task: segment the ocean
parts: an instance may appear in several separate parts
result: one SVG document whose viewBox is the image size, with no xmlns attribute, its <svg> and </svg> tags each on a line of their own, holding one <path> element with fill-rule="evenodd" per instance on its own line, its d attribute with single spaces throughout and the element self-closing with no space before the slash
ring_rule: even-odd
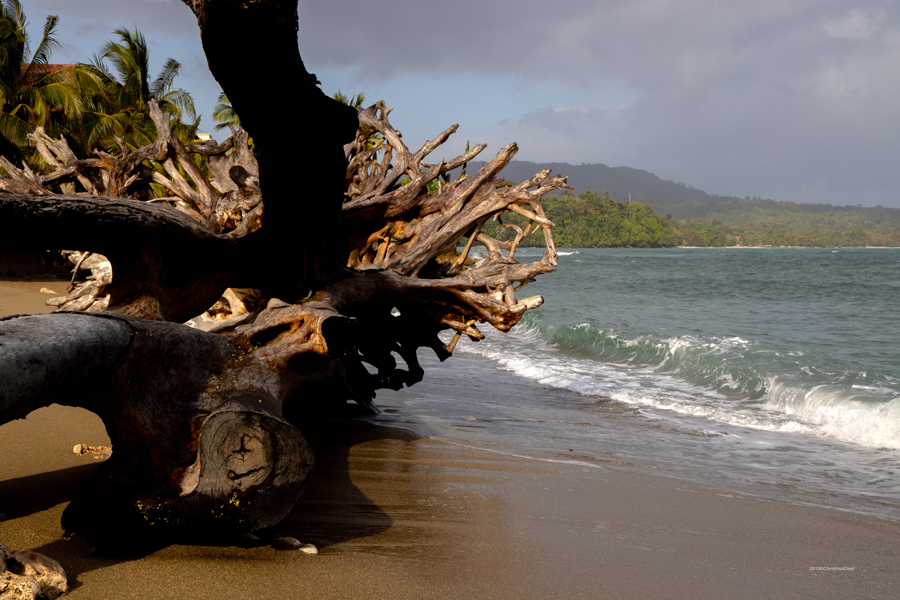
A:
<svg viewBox="0 0 900 600">
<path fill-rule="evenodd" d="M 545 305 L 530 312 L 506 335 L 483 326 L 487 339 L 476 343 L 463 338 L 451 359 L 440 364 L 429 351 L 419 350 L 426 373 L 424 382 L 394 394 L 405 408 L 387 411 L 374 420 L 401 427 L 414 422 L 436 439 L 495 452 L 592 468 L 634 470 L 680 478 L 688 485 L 707 485 L 741 494 L 900 520 L 900 257 L 900 249 L 561 249 L 558 270 L 527 286 L 521 295 L 543 294 Z M 519 249 L 518 259 L 539 258 L 537 249 Z"/>
</svg>

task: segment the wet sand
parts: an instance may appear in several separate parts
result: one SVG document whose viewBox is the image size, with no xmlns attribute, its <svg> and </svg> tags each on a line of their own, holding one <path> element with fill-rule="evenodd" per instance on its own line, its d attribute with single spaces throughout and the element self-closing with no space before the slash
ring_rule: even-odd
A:
<svg viewBox="0 0 900 600">
<path fill-rule="evenodd" d="M 60 561 L 69 574 L 72 598 L 190 598 L 194 599 L 267 598 L 869 598 L 893 598 L 900 586 L 900 523 L 826 509 L 798 506 L 751 497 L 652 474 L 536 461 L 447 444 L 433 438 L 433 432 L 410 416 L 407 431 L 364 420 L 318 422 L 306 432 L 317 451 L 318 467 L 313 484 L 276 533 L 317 545 L 321 554 L 311 555 L 262 547 L 172 545 L 144 556 L 111 558 L 92 555 L 81 539 L 62 539 L 59 521 L 66 502 L 99 464 L 96 459 L 71 454 L 75 443 L 98 445 L 108 442 L 100 419 L 84 410 L 51 406 L 0 428 L 0 510 L 9 517 L 0 523 L 0 541 L 17 550 L 35 549 Z M 47 298 L 33 290 L 23 296 L 41 302 Z M 402 405 L 386 405 L 387 411 L 405 411 Z M 15 313 L 30 306 L 19 299 Z M 8 302 L 0 296 L 0 310 L 7 311 Z"/>
</svg>

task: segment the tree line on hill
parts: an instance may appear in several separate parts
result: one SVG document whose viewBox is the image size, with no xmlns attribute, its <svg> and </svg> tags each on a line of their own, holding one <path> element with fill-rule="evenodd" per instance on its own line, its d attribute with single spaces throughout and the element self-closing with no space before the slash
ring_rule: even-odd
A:
<svg viewBox="0 0 900 600">
<path fill-rule="evenodd" d="M 543 202 L 547 216 L 555 224 L 554 237 L 559 247 L 632 248 L 652 248 L 682 246 L 718 247 L 729 246 L 798 246 L 821 247 L 870 246 L 900 246 L 900 227 L 896 221 L 895 209 L 860 209 L 856 207 L 812 207 L 808 210 L 794 210 L 792 203 L 772 203 L 777 207 L 765 212 L 752 202 L 750 208 L 738 206 L 731 212 L 724 212 L 721 218 L 675 220 L 671 215 L 662 216 L 645 204 L 615 200 L 608 191 L 602 194 L 591 189 L 577 194 L 567 191 L 560 196 L 546 196 Z M 516 233 L 515 229 L 506 225 L 522 227 L 524 220 L 514 215 L 503 222 L 489 221 L 482 228 L 487 234 L 500 239 L 512 240 Z M 525 238 L 522 246 L 543 246 L 542 233 L 534 232 Z"/>
<path fill-rule="evenodd" d="M 602 194 L 591 189 L 576 195 L 568 191 L 561 196 L 544 196 L 543 205 L 547 216 L 555 225 L 553 232 L 555 243 L 560 247 L 597 247 L 606 248 L 615 247 L 648 248 L 668 247 L 676 245 L 672 224 L 654 212 L 650 207 L 637 203 L 626 203 L 612 199 L 608 191 Z M 516 232 L 511 226 L 504 229 L 504 225 L 523 226 L 525 219 L 513 214 L 503 223 L 488 221 L 482 229 L 488 234 L 499 239 L 512 239 Z M 526 237 L 523 246 L 543 246 L 543 234 L 538 231 Z"/>
<path fill-rule="evenodd" d="M 649 172 L 625 167 L 610 167 L 600 164 L 538 163 L 515 161 L 504 172 L 514 180 L 522 173 L 547 167 L 568 176 L 568 182 L 577 190 L 606 189 L 611 198 L 647 205 L 660 215 L 666 215 L 660 220 L 670 226 L 675 245 L 696 246 L 759 245 L 836 247 L 847 246 L 900 246 L 900 209 L 883 207 L 835 206 L 824 204 L 807 204 L 748 197 L 743 198 L 716 196 L 686 185 L 662 179 Z M 556 229 L 562 239 L 581 240 L 585 246 L 607 247 L 606 238 L 585 236 L 584 232 L 592 229 L 586 225 L 579 226 L 580 235 L 573 236 L 563 232 L 571 221 L 565 220 Z M 622 246 L 637 247 L 633 240 L 623 240 Z"/>
<path fill-rule="evenodd" d="M 874 221 L 874 208 L 872 214 L 844 212 L 832 206 L 832 210 L 815 213 L 807 213 L 790 211 L 763 213 L 748 212 L 722 216 L 732 218 L 729 223 L 715 216 L 707 220 L 684 220 L 675 222 L 675 235 L 678 245 L 699 246 L 763 245 L 817 247 L 874 246 L 893 247 L 900 246 L 900 228 L 887 222 Z"/>
</svg>

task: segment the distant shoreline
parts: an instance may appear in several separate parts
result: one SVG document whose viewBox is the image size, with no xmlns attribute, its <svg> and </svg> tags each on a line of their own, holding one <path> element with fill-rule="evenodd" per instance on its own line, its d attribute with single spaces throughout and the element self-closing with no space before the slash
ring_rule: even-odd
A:
<svg viewBox="0 0 900 600">
<path fill-rule="evenodd" d="M 900 246 L 776 246 L 769 245 L 765 246 L 674 246 L 674 248 L 683 249 L 712 249 L 717 248 L 740 249 L 898 249 Z"/>
<path fill-rule="evenodd" d="M 561 248 L 584 249 L 683 249 L 750 249 L 754 250 L 777 249 L 829 249 L 833 250 L 862 249 L 900 249 L 900 246 L 770 246 L 682 246 L 682 245 L 658 247 L 647 247 L 611 246 L 604 247 L 594 246 L 570 246 L 557 246 Z M 543 246 L 526 246 L 522 245 L 518 248 L 543 248 Z"/>
<path fill-rule="evenodd" d="M 862 249 L 900 249 L 900 246 L 770 246 L 685 246 L 678 245 L 674 246 L 654 247 L 640 247 L 618 246 L 614 247 L 582 246 L 558 246 L 558 248 L 585 249 L 613 249 L 617 250 L 632 249 L 647 250 L 658 249 L 749 249 L 754 250 L 777 249 L 829 249 L 833 250 Z M 523 246 L 518 248 L 543 248 L 543 246 Z"/>
</svg>

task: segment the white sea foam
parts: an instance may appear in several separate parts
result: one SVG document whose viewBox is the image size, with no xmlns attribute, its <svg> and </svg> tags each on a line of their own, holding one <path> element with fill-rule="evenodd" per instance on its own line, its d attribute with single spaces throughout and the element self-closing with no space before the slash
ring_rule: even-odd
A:
<svg viewBox="0 0 900 600">
<path fill-rule="evenodd" d="M 895 390 L 888 388 L 883 387 L 854 384 L 850 388 L 869 391 L 881 394 L 896 394 Z"/>
<path fill-rule="evenodd" d="M 463 351 L 476 353 L 498 362 L 511 371 L 545 385 L 592 396 L 602 397 L 672 415 L 765 431 L 800 433 L 813 436 L 834 438 L 871 447 L 900 449 L 900 398 L 879 402 L 865 396 L 869 393 L 890 393 L 891 389 L 861 385 L 810 386 L 786 381 L 774 376 L 739 381 L 724 361 L 754 344 L 740 337 L 706 340 L 691 336 L 673 337 L 654 343 L 661 354 L 656 364 L 644 365 L 603 361 L 568 356 L 547 345 L 538 329 L 526 327 L 504 339 L 493 336 L 481 343 L 464 345 Z M 647 347 L 654 344 L 645 338 L 622 339 L 612 334 L 604 337 L 615 341 L 619 348 Z M 706 383 L 694 384 L 683 378 L 693 368 Z M 590 329 L 590 324 L 583 323 L 571 327 L 578 330 Z M 751 395 L 762 396 L 761 401 L 752 401 Z M 711 356 L 723 358 L 720 362 L 707 359 Z M 707 360 L 701 367 L 697 367 L 701 360 Z"/>
<path fill-rule="evenodd" d="M 778 411 L 814 426 L 816 433 L 869 446 L 900 449 L 900 398 L 879 402 L 854 397 L 848 389 L 838 385 L 820 385 L 809 388 L 798 386 L 773 378 L 767 385 L 768 390 L 766 407 Z M 854 386 L 850 389 L 866 389 L 870 391 L 883 391 L 873 386 Z"/>
</svg>

